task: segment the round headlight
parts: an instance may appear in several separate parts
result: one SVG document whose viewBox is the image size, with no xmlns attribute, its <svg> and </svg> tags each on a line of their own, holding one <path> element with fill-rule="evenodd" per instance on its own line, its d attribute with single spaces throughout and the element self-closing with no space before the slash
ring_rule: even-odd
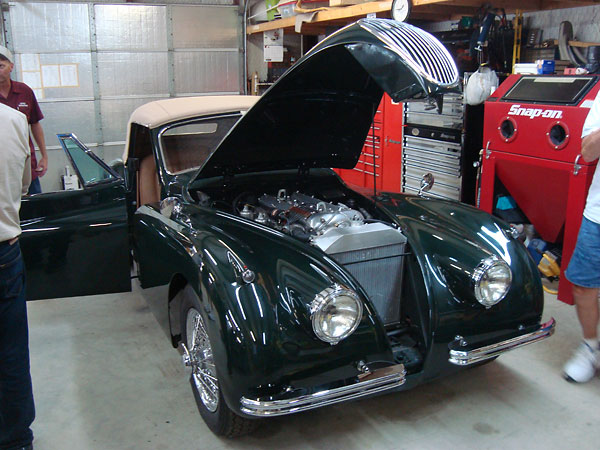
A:
<svg viewBox="0 0 600 450">
<path fill-rule="evenodd" d="M 494 257 L 490 257 L 481 261 L 474 271 L 472 278 L 474 285 L 474 291 L 476 299 L 483 305 L 488 308 L 498 303 L 504 298 L 510 287 L 512 279 L 512 274 L 510 268 L 505 262 Z"/>
<path fill-rule="evenodd" d="M 333 345 L 344 339 L 354 332 L 358 325 L 362 317 L 363 306 L 358 296 L 354 291 L 339 285 L 334 285 L 317 294 L 310 307 L 313 330 L 318 338 Z"/>
</svg>

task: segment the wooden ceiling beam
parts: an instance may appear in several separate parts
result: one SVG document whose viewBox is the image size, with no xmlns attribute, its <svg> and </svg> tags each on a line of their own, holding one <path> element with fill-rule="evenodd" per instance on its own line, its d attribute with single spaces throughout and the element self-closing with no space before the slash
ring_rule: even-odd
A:
<svg viewBox="0 0 600 450">
<path fill-rule="evenodd" d="M 451 2 L 451 0 L 413 0 L 412 3 L 413 8 L 425 5 L 442 4 L 447 4 Z"/>
<path fill-rule="evenodd" d="M 471 15 L 475 13 L 477 8 L 471 6 L 457 5 L 445 5 L 440 4 L 438 5 L 427 5 L 418 7 L 413 9 L 414 12 L 419 14 L 430 13 L 436 13 L 442 15 Z"/>
<path fill-rule="evenodd" d="M 451 16 L 449 15 L 444 15 L 429 13 L 424 13 L 424 14 L 417 12 L 411 12 L 410 17 L 409 19 L 419 21 L 417 20 L 432 21 L 445 21 L 452 20 Z"/>
<path fill-rule="evenodd" d="M 533 11 L 551 9 L 557 9 L 596 5 L 600 4 L 599 0 L 494 0 L 491 3 L 494 8 L 502 8 L 513 11 L 519 9 L 526 11 Z M 482 6 L 483 0 L 448 0 L 444 1 L 434 0 L 413 0 L 413 10 L 418 11 L 421 6 L 429 5 L 434 6 L 461 6 L 472 7 L 476 9 Z"/>
<path fill-rule="evenodd" d="M 519 9 L 527 11 L 532 10 L 541 10 L 542 0 L 494 0 L 492 4 L 494 8 L 501 8 L 513 10 L 515 9 Z M 469 6 L 478 9 L 482 4 L 482 0 L 451 0 L 444 3 L 444 5 L 457 6 Z"/>
<path fill-rule="evenodd" d="M 563 9 L 577 7 L 598 5 L 598 2 L 591 1 L 571 0 L 558 0 L 560 1 L 552 0 L 542 0 L 542 4 L 540 10 L 557 9 Z"/>
</svg>

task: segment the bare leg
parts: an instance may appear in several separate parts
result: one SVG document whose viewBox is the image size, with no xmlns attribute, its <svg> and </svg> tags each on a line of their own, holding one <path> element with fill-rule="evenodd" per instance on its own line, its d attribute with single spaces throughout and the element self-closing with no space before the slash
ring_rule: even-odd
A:
<svg viewBox="0 0 600 450">
<path fill-rule="evenodd" d="M 599 321 L 599 311 L 598 296 L 599 288 L 587 288 L 574 285 L 573 287 L 573 291 L 578 318 L 582 328 L 584 339 L 597 339 L 597 329 Z"/>
</svg>

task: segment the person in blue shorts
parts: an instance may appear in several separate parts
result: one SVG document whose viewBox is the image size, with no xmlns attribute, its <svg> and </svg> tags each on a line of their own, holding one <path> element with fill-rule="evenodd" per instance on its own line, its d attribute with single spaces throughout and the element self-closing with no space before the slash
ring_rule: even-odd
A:
<svg viewBox="0 0 600 450">
<path fill-rule="evenodd" d="M 598 297 L 600 285 L 600 170 L 596 169 L 588 194 L 575 249 L 565 274 L 566 278 L 573 284 L 573 291 L 577 315 L 583 332 L 583 340 L 571 358 L 564 367 L 564 375 L 567 380 L 580 383 L 586 382 L 592 379 L 600 365 L 600 348 L 598 338 L 599 310 Z M 582 146 L 581 153 L 584 160 L 590 163 L 600 157 L 600 92 L 590 109 L 582 130 Z"/>
</svg>

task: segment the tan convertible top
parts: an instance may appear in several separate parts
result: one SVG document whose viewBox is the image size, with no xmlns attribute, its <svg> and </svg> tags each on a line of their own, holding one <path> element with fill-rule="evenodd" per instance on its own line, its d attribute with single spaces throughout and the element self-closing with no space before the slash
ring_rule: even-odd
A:
<svg viewBox="0 0 600 450">
<path fill-rule="evenodd" d="M 147 127 L 152 128 L 177 120 L 210 114 L 217 113 L 240 111 L 244 111 L 248 109 L 260 98 L 256 96 L 232 95 L 226 96 L 212 96 L 192 97 L 174 98 L 155 101 L 145 104 L 137 108 L 132 114 L 129 121 L 131 123 L 136 123 Z"/>
<path fill-rule="evenodd" d="M 245 111 L 255 104 L 260 97 L 256 96 L 236 95 L 223 95 L 219 96 L 208 96 L 173 98 L 154 101 L 145 104 L 139 107 L 131 114 L 128 125 L 126 144 L 122 160 L 127 161 L 131 126 L 132 122 L 150 128 L 154 128 L 175 121 L 190 118 L 219 113 L 223 113 Z"/>
</svg>

